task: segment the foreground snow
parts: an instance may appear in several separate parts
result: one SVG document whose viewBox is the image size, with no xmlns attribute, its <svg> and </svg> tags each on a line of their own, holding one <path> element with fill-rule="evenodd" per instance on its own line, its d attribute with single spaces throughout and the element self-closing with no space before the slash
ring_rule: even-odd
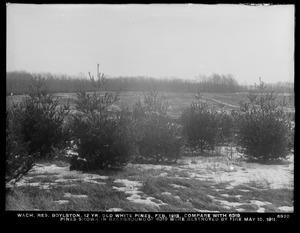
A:
<svg viewBox="0 0 300 233">
<path fill-rule="evenodd" d="M 185 179 L 190 178 L 201 180 L 211 180 L 218 183 L 223 182 L 229 182 L 228 189 L 233 188 L 238 185 L 246 183 L 253 182 L 266 186 L 266 188 L 277 189 L 283 188 L 288 189 L 294 189 L 294 161 L 293 156 L 289 156 L 287 163 L 282 165 L 267 165 L 256 163 L 251 163 L 232 161 L 223 157 L 206 158 L 201 156 L 192 158 L 188 157 L 184 158 L 177 162 L 182 165 L 177 166 L 144 164 L 136 164 L 132 165 L 140 170 L 157 169 L 165 171 L 176 170 L 187 173 L 189 177 L 181 177 Z M 159 176 L 166 176 L 166 172 L 162 172 Z"/>
<path fill-rule="evenodd" d="M 251 186 L 251 189 L 294 189 L 294 163 L 293 156 L 289 157 L 287 163 L 280 165 L 266 165 L 255 163 L 246 163 L 241 160 L 228 160 L 225 155 L 221 157 L 211 157 L 207 158 L 203 157 L 187 157 L 183 158 L 175 165 L 128 164 L 127 168 L 134 168 L 142 172 L 146 172 L 150 169 L 160 170 L 159 177 L 171 177 L 181 179 L 188 179 L 209 180 L 216 183 L 225 182 L 229 182 L 225 189 L 231 189 L 238 185 L 253 182 L 259 184 L 258 188 Z M 75 181 L 88 182 L 97 185 L 106 185 L 107 180 L 113 177 L 103 176 L 95 174 L 84 173 L 77 171 L 70 171 L 68 165 L 62 167 L 54 165 L 50 165 L 36 164 L 27 176 L 23 177 L 20 181 L 16 183 L 16 187 L 25 186 L 32 186 L 48 190 L 58 185 L 67 186 L 75 186 Z M 111 188 L 118 192 L 124 192 L 128 201 L 135 203 L 151 206 L 159 210 L 161 206 L 168 205 L 160 200 L 149 196 L 142 192 L 143 182 L 125 179 L 115 179 Z M 210 197 L 224 207 L 230 209 L 234 207 L 236 211 L 241 212 L 246 211 L 241 207 L 246 204 L 254 205 L 258 207 L 257 212 L 265 212 L 265 206 L 273 204 L 269 202 L 264 202 L 257 200 L 250 200 L 250 203 L 236 202 L 231 202 L 212 196 Z M 63 198 L 89 198 L 88 195 L 65 193 Z M 283 212 L 293 212 L 293 207 L 289 206 L 282 206 L 277 208 Z M 50 181 L 44 182 L 30 182 L 35 178 L 49 178 Z M 169 184 L 177 190 L 186 189 L 187 187 L 176 184 Z M 62 205 L 70 203 L 68 199 L 54 201 Z M 169 195 L 180 200 L 180 196 L 175 196 L 169 192 L 164 192 L 160 195 Z M 114 207 L 106 211 L 125 211 L 120 208 Z M 208 212 L 208 210 L 193 209 L 198 212 Z M 225 198 L 230 196 L 227 194 L 220 194 Z M 243 195 L 236 195 L 235 198 L 239 199 Z M 243 192 L 249 192 L 249 190 L 241 190 Z M 222 191 L 221 188 L 215 191 Z"/>
</svg>

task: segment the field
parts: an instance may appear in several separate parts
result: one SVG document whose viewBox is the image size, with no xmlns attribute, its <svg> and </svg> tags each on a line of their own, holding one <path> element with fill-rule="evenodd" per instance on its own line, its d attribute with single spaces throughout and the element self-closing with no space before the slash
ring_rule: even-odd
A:
<svg viewBox="0 0 300 233">
<path fill-rule="evenodd" d="M 239 102 L 247 99 L 247 93 L 238 93 L 203 93 L 203 100 L 207 101 L 210 106 L 214 106 L 217 110 L 218 108 L 223 107 L 228 110 L 239 110 Z M 165 96 L 169 104 L 169 116 L 176 118 L 180 116 L 181 111 L 185 106 L 189 106 L 194 99 L 195 94 L 190 93 L 170 92 L 160 92 L 159 94 Z M 130 108 L 135 103 L 139 100 L 143 100 L 144 92 L 120 92 L 120 101 L 117 103 L 118 107 L 125 106 Z M 76 93 L 57 93 L 53 95 L 59 97 L 60 104 L 65 104 L 69 101 L 72 110 L 75 109 L 74 105 L 74 101 L 76 98 Z M 282 100 L 284 95 L 286 97 L 286 101 L 290 100 L 289 104 L 286 106 L 286 110 L 289 111 L 294 112 L 294 96 L 287 93 L 283 94 L 277 94 L 277 99 Z M 25 96 L 23 95 L 16 95 L 12 96 L 7 96 L 7 104 L 10 105 L 11 101 L 18 102 Z M 291 96 L 291 99 L 288 98 Z"/>
<path fill-rule="evenodd" d="M 215 153 L 204 156 L 197 156 L 197 152 L 184 151 L 184 155 L 175 165 L 161 165 L 139 164 L 129 163 L 122 171 L 95 171 L 91 173 L 83 173 L 69 170 L 69 156 L 73 152 L 71 147 L 57 154 L 55 159 L 50 161 L 41 161 L 21 180 L 7 192 L 6 201 L 6 210 L 47 210 L 64 211 L 68 210 L 83 211 L 126 211 L 143 212 L 147 211 L 160 212 L 172 211 L 177 212 L 293 212 L 294 200 L 293 192 L 294 188 L 294 156 L 290 155 L 287 160 L 274 164 L 262 164 L 245 162 L 242 154 L 229 147 L 220 147 Z M 203 97 L 209 104 L 217 108 L 223 107 L 228 110 L 237 109 L 240 101 L 246 99 L 246 93 L 222 94 L 205 93 Z M 188 106 L 194 100 L 194 95 L 190 93 L 178 93 L 166 92 L 165 94 L 170 106 L 169 113 L 171 117 L 178 118 L 184 106 Z M 134 103 L 143 98 L 143 92 L 123 92 L 120 96 L 119 106 L 114 107 L 126 106 L 131 107 Z M 71 93 L 59 93 L 60 103 L 65 104 L 70 99 L 71 109 L 74 110 L 74 100 L 77 94 Z M 11 101 L 19 102 L 23 96 L 10 96 L 6 98 L 9 105 Z M 292 97 L 292 102 L 285 108 L 289 111 L 294 111 L 294 101 Z"/>
<path fill-rule="evenodd" d="M 140 212 L 149 211 L 154 212 L 158 211 L 179 212 L 293 212 L 293 175 L 294 165 L 292 155 L 285 163 L 273 165 L 263 165 L 252 163 L 246 163 L 239 159 L 230 160 L 224 155 L 209 157 L 186 157 L 178 161 L 176 165 L 169 166 L 165 165 L 135 164 L 128 164 L 123 171 L 96 171 L 91 174 L 74 171 L 69 171 L 69 163 L 65 160 L 57 159 L 53 161 L 43 162 L 36 165 L 27 176 L 22 179 L 12 191 L 7 194 L 6 210 L 21 210 L 84 211 L 129 211 Z"/>
</svg>

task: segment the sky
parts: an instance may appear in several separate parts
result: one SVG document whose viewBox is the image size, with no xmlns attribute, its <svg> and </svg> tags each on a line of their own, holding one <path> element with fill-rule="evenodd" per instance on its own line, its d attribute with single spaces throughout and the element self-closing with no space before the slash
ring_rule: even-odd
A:
<svg viewBox="0 0 300 233">
<path fill-rule="evenodd" d="M 231 74 L 241 84 L 252 84 L 260 79 L 268 83 L 294 81 L 294 46 L 295 10 L 294 5 L 252 6 L 229 4 L 206 5 L 202 4 L 127 4 L 121 5 L 51 4 L 8 4 L 7 9 L 7 63 L 7 71 L 47 72 L 74 75 L 86 75 L 90 72 L 95 75 L 98 63 L 102 72 L 110 77 L 123 76 L 145 76 L 157 78 L 165 78 L 198 79 L 200 75 L 223 74 Z"/>
</svg>

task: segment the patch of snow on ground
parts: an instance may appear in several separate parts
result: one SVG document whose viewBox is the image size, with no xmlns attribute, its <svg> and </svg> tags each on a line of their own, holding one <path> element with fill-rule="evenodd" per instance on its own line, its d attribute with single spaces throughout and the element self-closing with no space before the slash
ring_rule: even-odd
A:
<svg viewBox="0 0 300 233">
<path fill-rule="evenodd" d="M 248 203 L 231 202 L 229 202 L 225 200 L 218 200 L 220 199 L 216 200 L 221 203 L 223 205 L 231 207 L 237 207 L 243 205 Z"/>
<path fill-rule="evenodd" d="M 120 212 L 125 211 L 123 209 L 119 208 L 111 208 L 105 211 L 110 212 Z"/>
<path fill-rule="evenodd" d="M 163 192 L 160 194 L 165 195 L 172 195 L 172 193 L 168 192 Z"/>
<path fill-rule="evenodd" d="M 126 194 L 130 194 L 134 195 L 140 193 L 142 193 L 142 191 L 140 191 L 136 188 L 120 187 L 112 186 L 112 189 L 114 189 L 118 191 L 123 192 Z"/>
<path fill-rule="evenodd" d="M 121 191 L 126 193 L 124 194 L 130 194 L 135 195 L 142 192 L 138 190 L 142 185 L 142 183 L 138 181 L 132 181 L 125 179 L 117 179 L 113 182 L 116 183 L 121 183 L 126 187 L 117 187 L 113 186 L 112 188 L 118 190 L 116 191 Z"/>
<path fill-rule="evenodd" d="M 146 164 L 131 164 L 131 166 L 133 166 L 141 170 L 156 169 L 161 170 L 163 169 L 168 171 L 174 169 L 174 168 L 177 169 L 173 166 L 167 165 L 162 165 Z"/>
<path fill-rule="evenodd" d="M 50 189 L 58 183 L 63 183 L 80 181 L 93 183 L 98 184 L 106 184 L 103 182 L 95 181 L 95 179 L 98 179 L 105 180 L 109 178 L 108 176 L 102 176 L 95 174 L 81 173 L 83 172 L 77 171 L 71 171 L 69 170 L 69 166 L 63 167 L 59 167 L 53 164 L 52 165 L 48 165 L 36 164 L 30 171 L 26 177 L 24 177 L 14 185 L 18 186 L 16 187 L 23 186 L 33 186 L 38 187 L 41 189 Z M 34 174 L 34 177 L 41 177 L 41 178 L 46 177 L 53 176 L 58 179 L 56 179 L 53 183 L 27 182 L 34 178 L 29 176 Z"/>
<path fill-rule="evenodd" d="M 293 156 L 288 157 L 289 164 L 283 165 L 268 165 L 256 163 L 246 163 L 241 160 L 242 155 L 237 152 L 235 148 L 233 148 L 233 155 L 235 160 L 229 160 L 226 156 L 212 157 L 195 157 L 191 158 L 187 157 L 178 160 L 179 166 L 158 165 L 148 164 L 131 164 L 141 170 L 154 169 L 160 169 L 168 171 L 174 169 L 181 171 L 186 171 L 189 177 L 184 177 L 185 179 L 192 178 L 202 180 L 212 180 L 218 183 L 221 182 L 230 182 L 229 189 L 241 184 L 252 182 L 257 182 L 265 185 L 269 185 L 271 189 L 286 188 L 293 189 L 294 185 L 293 175 L 294 167 Z M 219 150 L 223 153 L 224 147 Z"/>
<path fill-rule="evenodd" d="M 126 186 L 125 187 L 133 188 L 134 187 L 141 187 L 142 185 L 143 184 L 139 181 L 133 181 L 126 179 L 117 179 L 113 182 L 118 183 L 122 183 Z"/>
<path fill-rule="evenodd" d="M 69 178 L 67 179 L 63 178 L 59 178 L 61 179 L 56 179 L 55 182 L 58 183 L 73 182 L 81 180 L 82 179 L 75 179 Z"/>
<path fill-rule="evenodd" d="M 83 181 L 90 183 L 103 185 L 107 183 L 103 182 L 101 182 L 90 179 L 86 180 Z"/>
<path fill-rule="evenodd" d="M 32 174 L 52 174 L 57 176 L 58 178 L 66 176 L 74 176 L 75 179 L 107 179 L 110 177 L 106 176 L 102 176 L 95 174 L 84 173 L 80 171 L 70 171 L 69 166 L 63 167 L 59 167 L 53 164 L 51 165 L 47 165 L 37 164 L 37 165 L 33 167 L 31 171 L 30 170 L 29 175 Z"/>
<path fill-rule="evenodd" d="M 51 189 L 51 187 L 52 183 L 48 183 L 34 182 L 26 182 L 26 180 L 22 180 L 16 183 L 16 187 L 20 187 L 24 186 L 22 187 L 26 186 L 39 187 L 41 189 Z"/>
<path fill-rule="evenodd" d="M 188 188 L 185 186 L 175 184 L 171 184 L 172 187 L 177 188 Z"/>
<path fill-rule="evenodd" d="M 236 208 L 235 210 L 239 212 L 244 212 L 246 210 L 242 208 Z"/>
<path fill-rule="evenodd" d="M 229 197 L 229 194 L 219 194 L 224 197 Z"/>
<path fill-rule="evenodd" d="M 244 192 L 250 192 L 250 190 L 242 189 L 238 190 Z"/>
<path fill-rule="evenodd" d="M 225 200 L 215 199 L 217 201 L 221 203 L 225 208 L 229 209 L 229 207 L 238 207 L 242 205 L 249 205 L 249 203 L 230 202 L 229 202 Z M 259 208 L 256 211 L 256 212 L 261 213 L 265 212 L 265 208 L 261 207 L 263 206 L 271 204 L 271 205 L 273 204 L 267 201 L 264 202 L 256 200 L 252 200 L 249 202 L 253 205 L 255 205 Z M 237 208 L 236 211 L 240 212 L 245 211 L 245 210 L 241 208 Z M 225 196 L 224 194 L 221 196 Z M 227 195 L 226 196 L 227 198 Z"/>
<path fill-rule="evenodd" d="M 70 202 L 67 200 L 59 200 L 58 201 L 54 201 L 55 203 L 62 204 L 66 204 Z"/>
<path fill-rule="evenodd" d="M 69 198 L 86 198 L 89 196 L 85 195 L 74 195 L 70 193 L 66 193 L 65 192 L 64 197 Z"/>
<path fill-rule="evenodd" d="M 202 210 L 195 208 L 194 209 L 195 211 L 200 212 L 207 212 L 218 213 L 219 211 L 206 210 Z"/>
<path fill-rule="evenodd" d="M 281 165 L 268 165 L 256 163 L 251 163 L 239 162 L 236 164 L 231 164 L 235 162 L 226 159 L 226 157 L 214 157 L 208 158 L 199 156 L 195 158 L 184 158 L 181 160 L 186 160 L 190 162 L 181 162 L 182 165 L 179 168 L 183 171 L 188 171 L 189 176 L 194 179 L 205 180 L 210 179 L 218 183 L 221 182 L 230 182 L 230 188 L 244 183 L 255 182 L 261 183 L 266 185 L 270 185 L 271 189 L 286 188 L 293 189 L 294 185 L 293 173 L 294 169 L 294 165 L 292 156 L 287 160 L 291 164 Z M 196 163 L 191 163 L 191 160 L 197 160 L 199 161 Z"/>
<path fill-rule="evenodd" d="M 253 204 L 259 206 L 259 207 L 262 206 L 271 204 L 271 205 L 273 204 L 267 201 L 264 202 L 256 200 L 252 200 L 250 201 L 252 205 Z"/>
<path fill-rule="evenodd" d="M 163 192 L 160 194 L 165 195 L 171 196 L 177 199 L 181 199 L 180 196 L 173 196 L 172 193 L 168 192 Z"/>
<path fill-rule="evenodd" d="M 77 155 L 78 157 L 78 153 L 71 149 L 67 150 L 66 151 L 66 155 L 64 156 L 69 157 L 73 157 L 75 155 L 76 156 Z"/>
<path fill-rule="evenodd" d="M 138 190 L 142 185 L 142 183 L 138 181 L 132 181 L 125 179 L 117 179 L 113 182 L 117 183 L 121 183 L 126 186 L 124 187 L 117 187 L 113 186 L 112 188 L 118 190 L 116 191 L 121 191 L 126 193 L 124 194 L 129 194 L 132 196 L 127 197 L 128 200 L 135 203 L 150 205 L 154 206 L 159 208 L 160 205 L 168 205 L 160 200 L 158 200 L 153 197 L 149 197 L 146 195 L 142 195 L 143 193 L 142 191 Z M 151 200 L 155 200 L 159 202 L 159 203 L 153 201 Z"/>
<path fill-rule="evenodd" d="M 205 196 L 212 198 L 210 199 L 215 199 L 215 197 L 211 195 L 207 195 Z"/>
<path fill-rule="evenodd" d="M 260 213 L 264 213 L 265 212 L 265 208 L 261 207 L 259 207 L 259 209 L 255 212 Z"/>
<path fill-rule="evenodd" d="M 294 212 L 294 207 L 286 206 L 281 206 L 283 207 L 278 207 L 279 210 L 286 212 Z"/>
<path fill-rule="evenodd" d="M 153 197 L 145 197 L 145 199 L 141 199 L 141 196 L 139 195 L 133 195 L 129 197 L 126 198 L 129 200 L 135 203 L 142 204 L 144 204 L 154 206 L 160 208 L 160 205 L 167 205 L 167 204 L 162 202 L 162 201 L 159 200 L 159 203 L 154 202 L 151 200 L 158 200 Z"/>
<path fill-rule="evenodd" d="M 158 175 L 164 177 L 168 175 L 168 173 L 166 172 L 164 172 Z"/>
</svg>

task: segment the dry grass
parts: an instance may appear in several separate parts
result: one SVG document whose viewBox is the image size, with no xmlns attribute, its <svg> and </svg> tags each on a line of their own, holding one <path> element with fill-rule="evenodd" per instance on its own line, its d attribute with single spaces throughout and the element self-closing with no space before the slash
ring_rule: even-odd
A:
<svg viewBox="0 0 300 233">
<path fill-rule="evenodd" d="M 216 182 L 210 179 L 202 179 L 192 178 L 188 169 L 181 160 L 179 164 L 171 166 L 160 166 L 136 165 L 130 164 L 121 171 L 94 171 L 93 173 L 102 176 L 107 176 L 109 179 L 94 179 L 94 181 L 98 181 L 102 184 L 92 183 L 88 183 L 83 180 L 74 180 L 74 174 L 64 174 L 63 179 L 71 181 L 60 183 L 54 183 L 57 178 L 55 173 L 48 173 L 40 174 L 30 173 L 27 177 L 29 183 L 52 183 L 50 190 L 44 189 L 37 186 L 28 186 L 16 187 L 6 194 L 6 210 L 27 210 L 70 211 L 106 211 L 112 208 L 119 208 L 125 211 L 140 212 L 154 212 L 158 211 L 162 212 L 166 211 L 175 212 L 215 211 L 222 212 L 236 212 L 237 207 L 245 212 L 256 212 L 259 207 L 251 202 L 256 201 L 266 202 L 267 204 L 262 206 L 266 212 L 279 212 L 278 207 L 285 206 L 293 206 L 293 190 L 287 188 L 275 189 L 271 189 L 267 179 L 260 182 L 249 179 L 249 181 L 240 185 L 230 186 L 230 182 Z M 150 205 L 133 202 L 127 199 L 131 194 L 126 193 L 115 189 L 112 187 L 124 187 L 124 183 L 115 183 L 117 179 L 136 181 L 142 184 L 138 189 L 141 199 L 145 199 L 151 197 L 153 203 L 165 203 L 158 207 L 154 205 Z M 205 158 L 200 160 L 195 157 L 190 160 L 190 165 L 196 165 L 200 163 L 204 166 L 206 171 L 210 169 L 220 172 L 220 166 L 228 161 L 218 157 L 210 158 Z M 46 165 L 55 164 L 61 166 L 67 166 L 66 161 L 60 162 L 56 160 L 50 162 L 45 162 Z M 86 198 L 66 197 L 66 192 L 75 195 L 86 195 Z M 61 200 L 69 201 L 62 204 L 57 203 Z M 230 204 L 239 204 L 238 207 L 234 206 L 230 206 Z M 201 175 L 203 171 L 197 171 Z M 221 203 L 227 203 L 227 206 Z"/>
</svg>

